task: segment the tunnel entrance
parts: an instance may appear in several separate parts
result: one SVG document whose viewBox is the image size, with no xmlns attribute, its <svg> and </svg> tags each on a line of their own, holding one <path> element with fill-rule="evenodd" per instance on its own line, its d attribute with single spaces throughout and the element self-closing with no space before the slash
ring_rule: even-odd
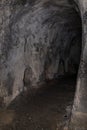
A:
<svg viewBox="0 0 87 130">
<path fill-rule="evenodd" d="M 49 5 L 59 9 L 60 13 L 57 12 L 60 19 L 57 20 L 57 16 L 51 17 L 52 18 L 47 20 L 49 21 L 44 21 L 46 25 L 46 22 L 50 23 L 50 20 L 52 20 L 52 24 L 56 25 L 55 21 L 57 22 L 60 20 L 60 23 L 58 23 L 59 29 L 54 37 L 51 45 L 52 45 L 48 52 L 46 57 L 47 59 L 45 65 L 45 71 L 41 78 L 45 77 L 44 80 L 45 82 L 41 85 L 35 89 L 30 87 L 27 91 L 20 94 L 10 105 L 5 112 L 1 112 L 0 115 L 0 120 L 1 124 L 0 126 L 2 130 L 11 130 L 9 129 L 16 130 L 62 130 L 65 125 L 66 124 L 67 124 L 70 119 L 71 115 L 71 111 L 76 87 L 76 83 L 79 66 L 81 53 L 82 41 L 82 26 L 81 19 L 79 14 L 71 4 L 63 0 L 60 1 L 62 2 L 58 3 L 56 1 L 56 5 L 53 1 L 53 3 L 49 2 L 43 6 L 46 8 L 50 7 L 49 6 Z M 24 86 L 27 83 L 24 77 Z M 57 62 L 54 62 L 56 58 L 58 58 Z M 51 50 L 54 54 L 52 56 Z M 57 52 L 59 53 L 58 57 L 57 56 Z M 54 55 L 54 57 L 50 57 L 53 56 Z"/>
</svg>

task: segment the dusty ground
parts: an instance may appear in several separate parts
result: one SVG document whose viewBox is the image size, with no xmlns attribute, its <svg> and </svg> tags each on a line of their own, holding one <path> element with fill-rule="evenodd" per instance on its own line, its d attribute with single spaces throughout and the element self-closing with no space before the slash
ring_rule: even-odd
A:
<svg viewBox="0 0 87 130">
<path fill-rule="evenodd" d="M 72 75 L 72 77 L 68 76 L 70 77 L 61 77 L 57 80 L 53 81 L 49 81 L 40 88 L 35 91 L 30 90 L 30 92 L 28 93 L 22 94 L 10 105 L 8 109 L 0 111 L 0 130 L 59 130 L 59 127 L 62 130 L 62 127 L 59 126 L 62 126 L 63 126 L 67 117 L 66 114 L 66 110 L 67 106 L 72 105 L 73 100 L 74 96 L 75 86 L 75 79 Z"/>
</svg>

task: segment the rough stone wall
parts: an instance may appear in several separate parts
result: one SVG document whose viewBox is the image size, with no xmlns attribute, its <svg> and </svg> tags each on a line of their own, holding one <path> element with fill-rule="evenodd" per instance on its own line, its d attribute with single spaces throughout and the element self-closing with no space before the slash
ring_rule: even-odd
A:
<svg viewBox="0 0 87 130">
<path fill-rule="evenodd" d="M 11 98 L 12 100 L 13 91 L 14 91 L 13 89 L 14 81 L 16 80 L 13 72 L 12 71 L 12 66 L 10 63 L 9 57 L 11 49 L 12 49 L 12 45 L 11 34 L 10 24 L 11 20 L 14 15 L 14 11 L 16 13 L 18 10 L 17 6 L 15 10 L 12 5 L 13 5 L 14 1 L 10 0 L 12 1 L 3 0 L 1 1 L 0 2 L 0 98 L 3 98 L 1 99 L 5 101 L 3 102 L 8 102 L 9 104 L 10 100 Z M 17 90 L 15 93 L 15 97 L 17 94 Z M 13 53 L 11 54 L 15 57 Z M 11 67 L 9 66 L 11 65 Z"/>
<path fill-rule="evenodd" d="M 0 14 L 0 23 L 1 27 L 0 48 L 0 74 L 1 72 L 0 79 L 0 97 L 2 97 L 4 101 L 4 102 L 8 104 L 12 100 L 25 89 L 25 86 L 27 88 L 31 86 L 36 86 L 38 82 L 42 82 L 46 79 L 53 79 L 57 73 L 58 74 L 59 74 L 71 71 L 76 73 L 76 69 L 79 63 L 81 48 L 81 24 L 79 15 L 76 12 L 71 5 L 68 4 L 67 1 L 62 0 L 61 2 L 54 0 L 56 1 L 32 1 L 34 2 L 28 1 L 26 2 L 18 0 L 16 1 L 10 1 L 8 2 L 5 0 L 2 4 L 0 0 Z M 61 69 L 61 65 L 62 67 L 64 69 Z M 62 6 L 62 11 L 61 9 Z M 77 23 L 76 21 L 77 18 Z M 60 71 L 62 70 L 63 72 Z"/>
<path fill-rule="evenodd" d="M 77 4 L 79 8 L 82 20 L 82 31 L 83 29 L 82 34 L 83 32 L 82 37 L 82 50 L 81 59 L 79 71 L 78 76 L 77 85 L 77 89 L 76 91 L 74 103 L 72 113 L 71 124 L 69 130 L 86 130 L 87 128 L 87 1 L 85 0 L 75 0 L 75 1 Z"/>
<path fill-rule="evenodd" d="M 2 1 L 4 0 L 0 1 L 0 95 L 1 95 L 0 97 L 5 97 L 9 94 L 7 92 L 8 86 L 6 89 L 5 84 L 4 86 L 7 76 L 7 70 L 8 72 L 7 66 L 7 62 L 6 64 L 7 60 L 7 54 L 9 51 L 9 44 L 7 44 L 7 38 L 6 31 L 8 35 L 10 35 L 9 28 L 8 29 L 10 19 L 9 18 L 11 14 L 10 12 L 10 8 L 9 7 L 10 3 L 9 1 L 8 6 L 6 2 L 7 1 Z"/>
</svg>

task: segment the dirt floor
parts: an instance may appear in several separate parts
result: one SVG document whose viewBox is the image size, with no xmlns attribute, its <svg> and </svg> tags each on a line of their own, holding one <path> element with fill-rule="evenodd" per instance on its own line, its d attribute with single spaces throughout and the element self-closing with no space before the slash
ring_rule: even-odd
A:
<svg viewBox="0 0 87 130">
<path fill-rule="evenodd" d="M 57 80 L 49 81 L 43 85 L 38 89 L 34 90 L 29 89 L 31 90 L 29 92 L 23 93 L 18 97 L 15 100 L 8 108 L 4 110 L 0 110 L 0 130 L 62 130 L 63 125 L 65 125 L 67 119 L 70 118 L 70 110 L 68 114 L 67 111 L 72 105 L 74 97 L 75 89 L 75 77 L 73 76 L 69 76 L 67 77 L 59 77 Z"/>
</svg>

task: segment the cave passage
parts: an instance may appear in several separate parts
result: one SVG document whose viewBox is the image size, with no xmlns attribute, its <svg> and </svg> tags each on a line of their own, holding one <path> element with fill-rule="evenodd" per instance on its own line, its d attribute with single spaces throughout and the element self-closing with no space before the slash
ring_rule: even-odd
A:
<svg viewBox="0 0 87 130">
<path fill-rule="evenodd" d="M 76 87 L 76 83 L 79 66 L 81 53 L 82 39 L 82 28 L 81 19 L 79 14 L 71 5 L 65 6 L 60 4 L 58 8 L 62 8 L 65 10 L 62 14 L 63 20 L 61 26 L 62 26 L 62 30 L 57 30 L 63 35 L 59 35 L 61 36 L 60 41 L 60 52 L 59 50 L 60 55 L 60 59 L 58 68 L 56 73 L 51 80 L 47 78 L 45 79 L 45 83 L 44 83 L 38 88 L 37 89 L 33 88 L 29 88 L 29 91 L 24 92 L 22 93 L 18 96 L 16 98 L 10 105 L 6 110 L 2 110 L 0 113 L 0 130 L 62 130 L 66 122 L 66 121 L 70 119 L 72 106 Z M 48 71 L 49 70 L 45 71 L 48 72 Z"/>
</svg>

